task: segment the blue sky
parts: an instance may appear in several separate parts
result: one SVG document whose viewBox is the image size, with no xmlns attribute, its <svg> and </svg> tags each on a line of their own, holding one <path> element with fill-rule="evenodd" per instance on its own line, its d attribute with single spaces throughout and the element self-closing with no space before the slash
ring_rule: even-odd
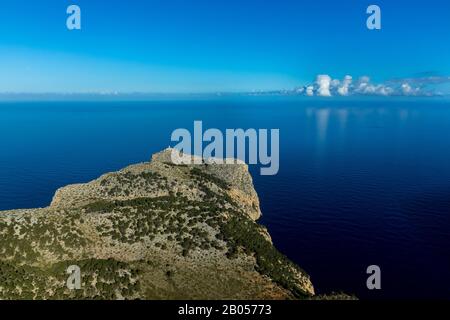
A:
<svg viewBox="0 0 450 320">
<path fill-rule="evenodd" d="M 287 89 L 313 82 L 318 74 L 326 74 L 341 80 L 347 73 L 355 78 L 368 75 L 375 82 L 384 82 L 394 78 L 422 78 L 426 75 L 445 77 L 450 76 L 450 2 L 441 0 L 429 0 L 425 2 L 398 0 L 380 1 L 350 0 L 344 1 L 256 0 L 137 0 L 133 1 L 105 0 L 1 0 L 0 9 L 0 92 L 93 92 L 108 91 L 131 92 L 200 92 Z M 369 31 L 366 27 L 366 7 L 371 4 L 378 4 L 382 10 L 382 31 Z M 82 12 L 82 31 L 69 31 L 66 27 L 66 8 L 71 4 L 80 5 Z"/>
</svg>

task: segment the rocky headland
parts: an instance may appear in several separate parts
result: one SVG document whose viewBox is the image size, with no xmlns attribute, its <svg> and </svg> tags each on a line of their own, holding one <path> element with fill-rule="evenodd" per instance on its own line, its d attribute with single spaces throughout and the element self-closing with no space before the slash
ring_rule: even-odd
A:
<svg viewBox="0 0 450 320">
<path fill-rule="evenodd" d="M 6 211 L 0 212 L 0 299 L 301 299 L 314 297 L 314 289 L 309 277 L 303 270 L 278 251 L 273 245 L 268 231 L 256 222 L 261 215 L 259 200 L 246 164 L 226 164 L 176 165 L 171 162 L 171 149 L 154 154 L 150 162 L 132 165 L 117 172 L 108 173 L 89 183 L 65 186 L 57 191 L 50 206 L 45 208 Z M 79 266 L 81 273 L 81 290 L 70 290 L 67 286 L 67 268 L 73 265 Z"/>
</svg>

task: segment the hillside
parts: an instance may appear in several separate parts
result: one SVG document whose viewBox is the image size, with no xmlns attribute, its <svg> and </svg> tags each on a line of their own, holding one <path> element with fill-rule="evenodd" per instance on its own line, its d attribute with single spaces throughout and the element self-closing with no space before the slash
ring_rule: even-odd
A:
<svg viewBox="0 0 450 320">
<path fill-rule="evenodd" d="M 0 212 L 0 299 L 284 299 L 307 298 L 315 294 L 308 275 L 274 248 L 267 230 L 255 221 L 261 216 L 258 197 L 254 189 L 251 177 L 245 164 L 222 165 L 213 164 L 191 165 L 176 165 L 171 162 L 169 149 L 153 156 L 150 162 L 133 165 L 119 171 L 106 174 L 89 183 L 67 186 L 57 191 L 49 207 L 36 209 L 16 210 Z M 66 268 L 71 265 L 80 266 L 82 285 L 81 290 L 68 290 Z"/>
</svg>

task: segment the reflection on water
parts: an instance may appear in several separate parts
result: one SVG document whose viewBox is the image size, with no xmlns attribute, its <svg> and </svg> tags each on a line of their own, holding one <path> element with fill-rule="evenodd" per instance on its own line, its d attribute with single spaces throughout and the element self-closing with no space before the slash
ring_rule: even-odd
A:
<svg viewBox="0 0 450 320">
<path fill-rule="evenodd" d="M 358 108 L 336 107 L 309 107 L 305 109 L 305 114 L 309 122 L 314 123 L 315 125 L 319 145 L 326 141 L 329 127 L 336 124 L 332 122 L 336 122 L 341 130 L 345 132 L 348 122 L 349 117 L 354 124 L 355 121 L 362 123 L 369 122 L 372 126 L 377 124 L 381 126 L 385 124 L 385 121 L 396 121 L 398 125 L 403 125 L 413 113 L 415 117 L 420 115 L 418 110 L 410 110 L 406 108 L 396 108 L 389 110 L 384 107 L 363 109 Z"/>
<path fill-rule="evenodd" d="M 315 114 L 317 122 L 317 127 L 319 140 L 323 141 L 324 140 L 326 139 L 327 132 L 330 114 L 330 110 L 328 109 L 318 109 Z"/>
<path fill-rule="evenodd" d="M 349 110 L 345 108 L 341 108 L 337 110 L 338 117 L 340 125 L 340 128 L 343 130 L 345 130 L 347 124 L 347 120 L 349 115 Z"/>
</svg>

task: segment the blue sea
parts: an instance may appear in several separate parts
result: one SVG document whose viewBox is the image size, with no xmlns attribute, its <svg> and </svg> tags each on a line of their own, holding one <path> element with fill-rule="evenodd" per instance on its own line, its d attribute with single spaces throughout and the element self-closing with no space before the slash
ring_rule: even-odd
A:
<svg viewBox="0 0 450 320">
<path fill-rule="evenodd" d="M 448 100 L 430 99 L 355 99 L 335 100 L 288 97 L 203 97 L 170 99 L 156 98 L 150 101 L 34 102 L 0 102 L 0 210 L 48 206 L 57 188 L 73 183 L 87 182 L 106 172 L 117 170 L 130 164 L 149 160 L 151 154 L 169 146 L 171 132 L 177 128 L 193 128 L 193 120 L 202 120 L 204 128 L 280 128 L 280 172 L 274 176 L 260 176 L 258 167 L 250 167 L 262 205 L 263 217 L 260 222 L 268 227 L 277 248 L 305 269 L 310 275 L 318 293 L 338 291 L 354 294 L 363 299 L 398 298 L 450 298 L 450 104 Z M 366 286 L 366 267 L 377 264 L 381 269 L 381 290 L 369 291 Z"/>
</svg>

